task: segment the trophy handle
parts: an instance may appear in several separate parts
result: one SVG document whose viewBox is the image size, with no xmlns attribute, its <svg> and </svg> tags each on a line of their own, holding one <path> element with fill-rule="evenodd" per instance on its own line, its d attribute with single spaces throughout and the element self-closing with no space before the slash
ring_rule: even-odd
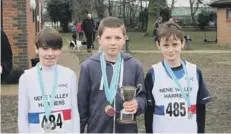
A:
<svg viewBox="0 0 231 134">
<path fill-rule="evenodd" d="M 115 87 L 117 89 L 117 92 L 122 99 L 122 100 L 124 100 L 124 97 L 123 97 L 123 88 L 122 87 L 121 88 L 119 86 L 120 86 L 119 84 L 116 84 Z M 119 87 L 119 88 L 118 87 Z M 119 89 L 119 90 L 118 90 Z"/>
<path fill-rule="evenodd" d="M 138 89 L 138 92 L 134 95 L 134 99 L 142 90 L 142 87 L 144 87 L 140 84 L 138 84 L 136 90 Z"/>
</svg>

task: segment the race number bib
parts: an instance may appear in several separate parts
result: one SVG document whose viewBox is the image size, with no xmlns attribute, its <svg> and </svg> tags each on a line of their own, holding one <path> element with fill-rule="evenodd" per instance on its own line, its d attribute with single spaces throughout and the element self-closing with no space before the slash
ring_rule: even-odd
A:
<svg viewBox="0 0 231 134">
<path fill-rule="evenodd" d="M 171 118 L 188 118 L 188 110 L 187 106 L 185 102 L 170 102 L 166 104 L 165 107 L 165 116 Z"/>
<path fill-rule="evenodd" d="M 45 114 L 46 113 L 42 114 L 39 115 L 41 128 L 44 130 L 44 126 L 46 123 L 50 123 L 54 124 L 51 129 L 51 131 L 60 131 L 62 129 L 63 125 L 63 116 L 62 112 L 53 112 L 55 113 L 51 113 L 51 116 L 50 114 L 47 120 L 47 118 Z"/>
</svg>

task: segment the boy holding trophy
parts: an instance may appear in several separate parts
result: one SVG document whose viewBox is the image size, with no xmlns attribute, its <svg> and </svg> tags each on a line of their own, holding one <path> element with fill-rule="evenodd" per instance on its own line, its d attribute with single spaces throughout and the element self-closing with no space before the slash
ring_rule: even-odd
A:
<svg viewBox="0 0 231 134">
<path fill-rule="evenodd" d="M 143 113 L 145 109 L 146 105 L 145 88 L 140 89 L 144 84 L 144 76 L 142 66 L 140 62 L 139 62 L 128 54 L 122 52 L 121 49 L 122 49 L 127 37 L 126 34 L 125 26 L 121 20 L 115 17 L 107 17 L 100 21 L 98 41 L 103 52 L 99 52 L 95 54 L 81 64 L 80 77 L 78 87 L 78 106 L 80 114 L 81 126 L 81 132 L 82 134 L 87 123 L 87 133 L 138 133 L 137 126 L 134 116 Z"/>
<path fill-rule="evenodd" d="M 210 95 L 203 79 L 202 74 L 200 70 L 196 65 L 189 62 L 181 59 L 181 50 L 184 46 L 185 42 L 183 33 L 180 27 L 176 24 L 172 22 L 168 22 L 161 25 L 158 29 L 157 38 L 156 43 L 158 48 L 163 55 L 164 60 L 151 66 L 153 67 L 149 70 L 145 79 L 145 86 L 148 93 L 147 95 L 148 103 L 147 109 L 145 113 L 145 124 L 147 133 L 204 133 L 205 123 L 205 104 L 211 101 Z"/>
</svg>

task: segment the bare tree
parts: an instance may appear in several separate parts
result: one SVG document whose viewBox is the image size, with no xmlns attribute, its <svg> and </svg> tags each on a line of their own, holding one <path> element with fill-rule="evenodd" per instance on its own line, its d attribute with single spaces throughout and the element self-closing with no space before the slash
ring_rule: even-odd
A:
<svg viewBox="0 0 231 134">
<path fill-rule="evenodd" d="M 111 0 L 108 0 L 108 10 L 109 16 L 112 16 L 112 14 L 111 7 L 112 9 L 111 4 L 112 6 Z"/>
<path fill-rule="evenodd" d="M 97 13 L 97 15 L 101 18 L 103 18 L 105 15 L 105 8 L 106 10 L 105 0 L 93 0 L 93 6 Z"/>
<path fill-rule="evenodd" d="M 167 5 L 166 2 L 166 0 L 149 0 L 148 11 L 149 12 L 148 17 L 148 25 L 146 33 L 146 35 L 151 36 L 153 32 L 154 27 L 153 27 L 155 22 L 158 18 L 160 16 L 160 12 L 161 8 Z"/>
<path fill-rule="evenodd" d="M 177 1 L 178 0 L 172 0 L 171 7 L 171 12 L 173 10 L 174 6 Z"/>
<path fill-rule="evenodd" d="M 126 16 L 125 12 L 126 4 L 126 0 L 123 0 L 122 6 L 123 4 L 123 14 L 124 24 L 126 25 L 127 24 L 126 21 Z"/>
<path fill-rule="evenodd" d="M 140 0 L 140 8 L 142 12 L 143 9 L 143 0 Z"/>
<path fill-rule="evenodd" d="M 194 26 L 196 25 L 195 15 L 199 7 L 199 5 L 203 3 L 203 0 L 189 0 L 190 4 L 191 14 L 192 21 Z"/>
<path fill-rule="evenodd" d="M 82 20 L 84 18 L 85 14 L 91 12 L 91 8 L 90 11 L 88 7 L 91 7 L 91 1 L 87 0 L 72 0 L 72 20 L 77 21 Z"/>
</svg>

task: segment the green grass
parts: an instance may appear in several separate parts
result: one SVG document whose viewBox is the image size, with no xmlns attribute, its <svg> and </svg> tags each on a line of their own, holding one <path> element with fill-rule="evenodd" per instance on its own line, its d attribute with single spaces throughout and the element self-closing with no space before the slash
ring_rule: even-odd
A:
<svg viewBox="0 0 231 134">
<path fill-rule="evenodd" d="M 192 39 L 192 41 L 190 47 L 191 50 L 223 50 L 230 49 L 231 51 L 231 46 L 229 46 L 219 45 L 214 42 L 204 43 L 205 36 L 203 31 L 186 31 L 185 34 L 186 35 L 190 36 Z M 144 33 L 128 33 L 128 36 L 130 40 L 130 46 L 131 50 L 157 50 L 157 48 L 154 43 L 152 37 L 143 37 Z M 216 32 L 214 31 L 207 31 L 206 34 L 207 40 L 210 41 L 215 41 L 216 37 Z"/>
<path fill-rule="evenodd" d="M 230 46 L 226 45 L 219 45 L 214 42 L 205 43 L 204 41 L 205 37 L 205 32 L 206 34 L 206 39 L 209 41 L 215 41 L 216 37 L 216 31 L 205 31 L 207 32 L 197 30 L 191 31 L 193 30 L 187 30 L 189 31 L 185 31 L 185 35 L 191 36 L 192 40 L 190 47 L 190 50 L 228 50 L 226 49 L 231 50 L 231 44 Z M 138 32 L 128 32 L 127 34 L 130 41 L 130 47 L 129 45 L 130 50 L 157 50 L 157 49 L 153 41 L 153 37 L 146 37 L 145 38 L 144 33 Z M 72 40 L 71 33 L 62 33 L 63 40 L 65 45 L 66 45 L 66 39 Z M 86 40 L 85 37 L 84 40 Z M 97 49 L 97 44 L 96 47 Z M 125 46 L 124 49 L 125 51 Z"/>
</svg>

